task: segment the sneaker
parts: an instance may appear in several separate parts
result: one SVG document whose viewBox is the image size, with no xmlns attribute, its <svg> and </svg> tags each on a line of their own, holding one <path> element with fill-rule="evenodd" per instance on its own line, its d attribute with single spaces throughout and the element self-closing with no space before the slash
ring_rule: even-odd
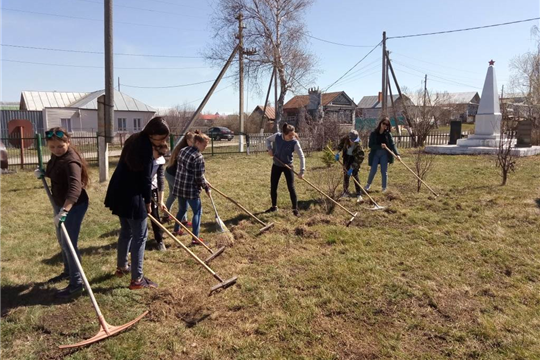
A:
<svg viewBox="0 0 540 360">
<path fill-rule="evenodd" d="M 131 273 L 131 267 L 129 264 L 124 268 L 117 267 L 116 271 L 115 272 L 115 276 L 120 278 Z"/>
<path fill-rule="evenodd" d="M 162 251 L 162 252 L 167 250 L 163 242 L 159 242 L 157 245 L 157 247 L 158 251 Z"/>
<path fill-rule="evenodd" d="M 300 217 L 299 211 L 297 209 L 293 209 L 293 211 L 292 211 L 294 216 L 299 217 Z"/>
<path fill-rule="evenodd" d="M 350 193 L 348 191 L 344 191 L 340 196 L 340 198 L 345 198 L 350 197 Z"/>
<path fill-rule="evenodd" d="M 52 284 L 56 283 L 69 279 L 69 274 L 67 273 L 62 273 L 58 275 L 47 280 L 46 283 L 48 284 Z"/>
<path fill-rule="evenodd" d="M 365 184 L 367 185 L 363 188 L 367 191 L 371 190 L 370 189 L 370 184 Z"/>
<path fill-rule="evenodd" d="M 361 195 L 358 195 L 356 199 L 356 202 L 359 203 L 364 201 Z"/>
<path fill-rule="evenodd" d="M 192 222 L 188 221 L 184 221 L 180 222 L 185 226 L 188 227 L 192 227 Z"/>
<path fill-rule="evenodd" d="M 191 244 L 192 245 L 201 245 L 196 239 L 192 239 Z M 204 240 L 203 239 L 199 237 L 199 240 L 204 243 Z"/>
<path fill-rule="evenodd" d="M 136 290 L 146 288 L 158 288 L 158 285 L 149 279 L 147 278 L 143 277 L 139 280 L 131 280 L 129 287 L 130 290 Z"/>
<path fill-rule="evenodd" d="M 387 188 L 383 188 L 382 191 L 382 193 L 386 193 L 387 192 Z"/>
<path fill-rule="evenodd" d="M 173 235 L 178 236 L 182 236 L 184 234 L 184 230 L 182 229 L 180 229 L 176 231 L 173 231 Z"/>
<path fill-rule="evenodd" d="M 55 294 L 55 298 L 60 298 L 65 299 L 73 297 L 81 294 L 83 290 L 83 285 L 81 284 L 79 285 L 74 287 L 70 285 L 62 289 L 58 290 Z"/>
<path fill-rule="evenodd" d="M 277 206 L 273 206 L 271 207 L 264 212 L 264 213 L 268 213 L 275 212 L 279 209 L 278 208 Z"/>
</svg>

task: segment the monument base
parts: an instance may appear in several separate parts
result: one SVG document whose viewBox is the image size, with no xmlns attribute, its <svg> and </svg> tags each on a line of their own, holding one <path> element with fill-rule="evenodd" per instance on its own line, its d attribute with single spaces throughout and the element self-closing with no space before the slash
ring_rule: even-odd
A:
<svg viewBox="0 0 540 360">
<path fill-rule="evenodd" d="M 435 154 L 462 155 L 476 155 L 489 154 L 493 155 L 497 154 L 499 150 L 498 147 L 467 146 L 449 145 L 439 145 L 435 146 L 425 146 L 425 152 Z M 511 152 L 513 156 L 521 157 L 532 156 L 540 154 L 540 146 L 533 146 L 526 148 L 520 148 L 512 147 Z"/>
<path fill-rule="evenodd" d="M 491 147 L 498 148 L 500 140 L 500 135 L 499 134 L 495 135 L 488 136 L 484 135 L 469 135 L 469 137 L 465 139 L 461 139 L 457 140 L 457 146 L 466 147 Z"/>
</svg>

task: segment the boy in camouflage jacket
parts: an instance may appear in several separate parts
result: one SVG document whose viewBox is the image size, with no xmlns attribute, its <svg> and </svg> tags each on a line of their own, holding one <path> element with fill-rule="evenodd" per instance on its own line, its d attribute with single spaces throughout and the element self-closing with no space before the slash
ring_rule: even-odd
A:
<svg viewBox="0 0 540 360">
<path fill-rule="evenodd" d="M 339 152 L 343 151 L 344 177 L 343 192 L 342 197 L 349 196 L 353 196 L 348 192 L 350 176 L 353 176 L 356 180 L 355 184 L 356 196 L 358 202 L 362 201 L 361 193 L 361 189 L 359 185 L 360 181 L 358 175 L 360 168 L 365 156 L 364 152 L 361 145 L 359 135 L 356 130 L 351 130 L 346 137 L 342 138 L 337 148 L 338 152 L 335 156 L 336 161 L 339 160 Z"/>
</svg>

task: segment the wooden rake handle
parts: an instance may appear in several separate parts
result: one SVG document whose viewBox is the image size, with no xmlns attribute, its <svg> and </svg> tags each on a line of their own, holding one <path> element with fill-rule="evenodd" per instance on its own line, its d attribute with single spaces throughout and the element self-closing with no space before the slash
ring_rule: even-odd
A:
<svg viewBox="0 0 540 360">
<path fill-rule="evenodd" d="M 424 184 L 436 197 L 440 196 L 425 182 L 409 167 L 402 161 L 400 157 L 399 157 L 395 154 L 387 147 L 386 146 L 386 150 L 395 158 L 397 158 L 400 162 L 402 164 L 419 180 L 420 180 L 422 184 Z"/>
<path fill-rule="evenodd" d="M 360 188 L 363 192 L 370 200 L 376 207 L 380 207 L 375 201 L 369 194 L 361 185 L 356 179 L 357 178 L 352 177 L 354 181 Z M 333 154 L 333 150 L 327 145 L 327 149 Z M 342 160 L 338 160 L 339 163 L 343 166 L 345 165 L 340 161 Z"/>
<path fill-rule="evenodd" d="M 206 244 L 191 232 L 187 226 L 186 226 L 174 216 L 167 210 L 162 210 L 169 216 L 185 230 L 190 235 L 194 238 L 204 247 L 212 254 L 214 253 Z"/>
<path fill-rule="evenodd" d="M 356 215 L 356 213 L 353 213 L 340 204 L 336 201 L 326 194 L 316 186 L 306 179 L 305 178 L 301 178 L 301 180 L 305 181 L 307 183 L 312 187 L 331 201 L 349 214 L 354 218 Z M 295 174 L 298 176 L 300 175 L 289 166 L 276 157 L 273 158 L 277 160 L 277 161 L 290 170 Z"/>
<path fill-rule="evenodd" d="M 249 215 L 263 226 L 268 226 L 263 221 L 250 212 L 243 206 L 216 188 L 207 181 L 206 181 L 209 187 L 225 198 L 230 201 Z"/>
</svg>

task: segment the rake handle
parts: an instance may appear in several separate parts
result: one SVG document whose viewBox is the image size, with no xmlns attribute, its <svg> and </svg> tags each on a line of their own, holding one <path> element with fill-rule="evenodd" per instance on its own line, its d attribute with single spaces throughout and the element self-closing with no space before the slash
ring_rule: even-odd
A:
<svg viewBox="0 0 540 360">
<path fill-rule="evenodd" d="M 326 194 L 316 186 L 306 179 L 302 177 L 301 180 L 305 181 L 307 183 L 320 193 L 326 197 L 349 214 L 354 217 L 357 215 L 353 213 L 340 204 L 336 201 Z M 300 176 L 297 172 L 292 169 L 291 167 L 284 163 L 276 157 L 273 158 L 275 159 L 298 176 Z"/>
<path fill-rule="evenodd" d="M 360 188 L 363 192 L 370 200 L 375 206 L 380 207 L 375 201 L 369 194 L 361 185 L 356 179 L 357 178 L 352 177 L 354 181 Z M 327 148 L 332 152 L 333 155 L 333 151 L 327 144 Z M 345 165 L 340 161 L 342 160 L 338 160 L 339 163 L 343 166 Z"/>
<path fill-rule="evenodd" d="M 177 223 L 185 230 L 194 238 L 198 240 L 200 244 L 204 247 L 212 254 L 214 253 L 207 245 L 196 236 L 180 221 L 167 210 L 162 210 L 164 211 Z"/>
<path fill-rule="evenodd" d="M 400 157 L 399 157 L 386 147 L 386 149 L 393 157 L 398 159 L 400 162 L 402 164 L 419 180 L 437 197 L 440 196 L 425 182 L 409 167 L 402 161 Z"/>
<path fill-rule="evenodd" d="M 198 257 L 190 250 L 180 241 L 165 227 L 157 220 L 150 214 L 147 214 L 149 218 L 172 238 L 193 258 L 207 270 L 212 276 L 216 277 L 217 275 L 213 270 Z"/>
<path fill-rule="evenodd" d="M 207 181 L 207 183 L 211 189 L 215 190 L 216 192 L 225 198 L 233 203 L 253 218 L 263 226 L 268 226 L 265 223 L 250 212 L 244 207 L 240 204 L 216 188 Z"/>
</svg>

